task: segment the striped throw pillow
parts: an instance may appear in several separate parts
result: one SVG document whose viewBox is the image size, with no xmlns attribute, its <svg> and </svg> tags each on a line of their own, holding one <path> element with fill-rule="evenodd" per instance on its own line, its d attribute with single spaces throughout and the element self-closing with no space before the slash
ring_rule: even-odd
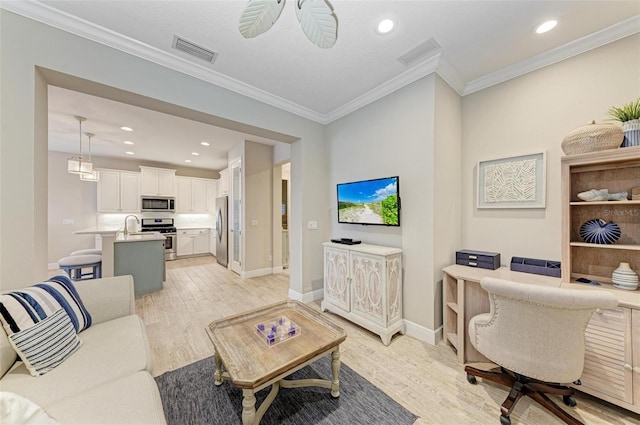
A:
<svg viewBox="0 0 640 425">
<path fill-rule="evenodd" d="M 47 318 L 28 328 L 10 335 L 9 340 L 31 374 L 34 378 L 50 371 L 62 363 L 78 349 L 82 344 L 76 333 L 68 314 L 63 309 L 59 309 Z"/>
<path fill-rule="evenodd" d="M 49 280 L 24 289 L 16 290 L 0 295 L 0 319 L 8 335 L 30 328 L 51 315 L 59 309 L 63 309 L 69 317 L 77 334 L 91 325 L 91 317 L 84 305 L 75 287 L 69 277 L 65 275 L 59 275 L 50 278 Z"/>
</svg>

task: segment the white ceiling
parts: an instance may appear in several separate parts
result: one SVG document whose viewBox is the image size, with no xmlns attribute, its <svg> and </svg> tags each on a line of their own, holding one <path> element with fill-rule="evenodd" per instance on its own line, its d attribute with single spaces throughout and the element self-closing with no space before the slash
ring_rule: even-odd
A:
<svg viewBox="0 0 640 425">
<path fill-rule="evenodd" d="M 81 116 L 88 119 L 82 123 L 83 155 L 87 156 L 89 139 L 84 133 L 89 132 L 94 134 L 91 140 L 91 156 L 99 156 L 149 161 L 195 168 L 221 170 L 228 167 L 227 152 L 244 140 L 249 140 L 272 145 L 279 142 L 199 122 L 54 86 L 49 86 L 48 92 L 49 150 L 78 154 L 80 145 L 79 122 L 74 116 Z M 120 126 L 127 126 L 133 129 L 132 133 L 121 130 Z M 123 144 L 129 140 L 133 145 Z M 210 143 L 204 147 L 201 142 Z"/>
<path fill-rule="evenodd" d="M 269 31 L 253 39 L 243 39 L 238 30 L 238 19 L 246 4 L 245 0 L 224 1 L 154 0 L 123 1 L 77 1 L 3 2 L 1 7 L 109 45 L 265 102 L 321 123 L 328 123 L 429 73 L 437 72 L 462 96 L 640 31 L 640 1 L 524 1 L 398 1 L 330 0 L 338 20 L 338 37 L 334 48 L 322 49 L 312 44 L 304 35 L 294 13 L 294 0 L 288 0 L 279 19 Z M 134 109 L 121 116 L 116 116 L 119 106 L 64 90 L 55 90 L 50 99 L 52 116 L 50 122 L 52 143 L 62 149 L 71 130 L 68 125 L 71 115 L 93 113 L 95 124 L 104 120 L 103 136 L 96 130 L 95 154 L 115 156 L 114 149 L 122 149 L 120 137 L 109 125 L 124 125 L 114 118 L 134 117 L 135 136 L 141 136 L 138 157 L 146 157 L 148 152 L 164 152 L 172 162 L 189 154 L 191 147 L 208 138 L 223 144 L 243 135 L 201 124 Z M 175 34 L 219 54 L 212 65 L 171 48 Z M 406 67 L 397 58 L 429 39 L 441 46 Z M 385 37 L 375 34 L 374 25 L 383 16 L 396 20 L 396 29 Z M 549 18 L 558 19 L 558 27 L 543 36 L 532 32 L 536 25 Z M 170 148 L 177 143 L 190 146 L 178 153 Z M 69 152 L 77 151 L 77 128 L 75 124 L 75 143 Z M 71 106 L 80 100 L 84 113 Z M 215 148 L 222 151 L 227 148 L 217 144 Z"/>
</svg>

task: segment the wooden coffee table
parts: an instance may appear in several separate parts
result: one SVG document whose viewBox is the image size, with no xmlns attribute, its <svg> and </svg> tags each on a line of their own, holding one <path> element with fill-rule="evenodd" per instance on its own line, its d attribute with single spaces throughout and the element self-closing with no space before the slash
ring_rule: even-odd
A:
<svg viewBox="0 0 640 425">
<path fill-rule="evenodd" d="M 331 389 L 331 394 L 335 399 L 340 395 L 338 377 L 340 365 L 339 345 L 346 339 L 346 333 L 321 313 L 297 301 L 282 302 L 212 322 L 206 329 L 214 347 L 214 357 L 216 365 L 214 376 L 214 385 L 221 385 L 225 378 L 243 390 L 243 400 L 242 421 L 243 425 L 257 425 L 281 388 L 291 388 L 317 386 Z M 332 358 L 332 380 L 313 379 L 295 380 L 284 380 L 287 376 L 329 354 Z M 269 345 L 267 336 L 270 320 L 285 317 L 297 326 L 295 335 Z M 257 411 L 255 393 L 272 384 L 272 389 Z M 260 324 L 267 324 L 267 332 L 262 332 L 256 327 Z"/>
</svg>

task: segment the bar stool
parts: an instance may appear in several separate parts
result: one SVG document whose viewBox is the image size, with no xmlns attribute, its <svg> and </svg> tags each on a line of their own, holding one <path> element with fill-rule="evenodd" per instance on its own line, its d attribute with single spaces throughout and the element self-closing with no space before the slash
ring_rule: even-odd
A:
<svg viewBox="0 0 640 425">
<path fill-rule="evenodd" d="M 72 255 L 67 257 L 61 258 L 58 262 L 59 267 L 67 273 L 71 279 L 75 281 L 89 279 L 101 278 L 101 262 L 102 258 L 101 255 Z M 92 272 L 83 273 L 82 268 L 91 268 Z"/>
<path fill-rule="evenodd" d="M 102 250 L 100 249 L 81 249 L 83 250 L 78 250 L 73 252 L 69 254 L 70 256 L 81 255 L 102 255 Z"/>
</svg>

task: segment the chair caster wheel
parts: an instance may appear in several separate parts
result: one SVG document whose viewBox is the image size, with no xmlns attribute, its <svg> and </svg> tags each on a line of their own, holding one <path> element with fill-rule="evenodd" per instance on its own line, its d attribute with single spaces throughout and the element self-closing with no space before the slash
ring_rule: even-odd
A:
<svg viewBox="0 0 640 425">
<path fill-rule="evenodd" d="M 500 417 L 500 421 L 501 425 L 511 425 L 511 422 L 510 417 L 502 415 Z"/>
<path fill-rule="evenodd" d="M 565 405 L 573 407 L 577 405 L 577 403 L 575 399 L 571 396 L 565 396 L 567 395 L 563 396 L 563 401 Z"/>
<path fill-rule="evenodd" d="M 472 384 L 476 384 L 477 382 L 477 380 L 475 376 L 470 374 L 467 374 L 467 381 Z"/>
</svg>

